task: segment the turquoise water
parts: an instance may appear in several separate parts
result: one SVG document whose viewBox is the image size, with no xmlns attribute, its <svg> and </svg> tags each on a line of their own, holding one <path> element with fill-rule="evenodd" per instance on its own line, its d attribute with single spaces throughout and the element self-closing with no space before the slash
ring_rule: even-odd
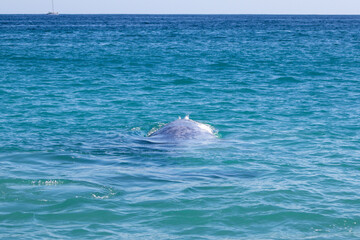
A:
<svg viewBox="0 0 360 240">
<path fill-rule="evenodd" d="M 238 16 L 146 15 L 0 15 L 0 238 L 45 238 L 74 239 L 78 238 L 139 239 L 354 239 L 360 238 L 360 31 L 360 16 L 280 16 L 242 15 Z M 200 144 L 151 144 L 145 140 L 149 132 L 186 114 L 195 120 L 213 126 L 218 132 L 216 142 Z"/>
</svg>

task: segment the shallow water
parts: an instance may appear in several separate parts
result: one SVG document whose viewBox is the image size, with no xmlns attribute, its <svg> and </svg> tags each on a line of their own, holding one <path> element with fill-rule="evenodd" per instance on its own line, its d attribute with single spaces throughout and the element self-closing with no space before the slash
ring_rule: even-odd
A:
<svg viewBox="0 0 360 240">
<path fill-rule="evenodd" d="M 53 16 L 31 15 L 0 15 L 0 238 L 33 238 L 186 239 L 360 239 L 360 162 L 360 127 L 359 123 L 360 105 L 360 16 L 300 16 L 162 15 L 65 15 Z M 209 124 L 218 130 L 218 140 L 201 144 L 153 144 L 146 139 L 148 132 L 187 114 L 196 121 Z"/>
</svg>

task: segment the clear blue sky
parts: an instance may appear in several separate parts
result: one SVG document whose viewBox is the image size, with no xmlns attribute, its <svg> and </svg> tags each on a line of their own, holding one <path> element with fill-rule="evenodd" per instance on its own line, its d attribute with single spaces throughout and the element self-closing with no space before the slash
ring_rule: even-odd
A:
<svg viewBox="0 0 360 240">
<path fill-rule="evenodd" d="M 102 14 L 107 13 L 154 14 L 193 14 L 197 13 L 202 14 L 293 14 L 360 14 L 360 0 L 55 0 L 55 10 L 63 14 L 88 13 L 97 13 Z M 0 0 L 0 14 L 19 13 L 45 13 L 51 10 L 51 0 Z"/>
</svg>

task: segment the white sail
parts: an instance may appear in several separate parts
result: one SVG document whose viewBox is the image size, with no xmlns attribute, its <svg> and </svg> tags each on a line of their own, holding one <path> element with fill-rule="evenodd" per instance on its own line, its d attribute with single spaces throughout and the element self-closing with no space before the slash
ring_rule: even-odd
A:
<svg viewBox="0 0 360 240">
<path fill-rule="evenodd" d="M 60 13 L 56 12 L 55 13 L 54 6 L 54 0 L 52 0 L 52 11 L 47 13 L 47 15 L 57 15 Z"/>
</svg>

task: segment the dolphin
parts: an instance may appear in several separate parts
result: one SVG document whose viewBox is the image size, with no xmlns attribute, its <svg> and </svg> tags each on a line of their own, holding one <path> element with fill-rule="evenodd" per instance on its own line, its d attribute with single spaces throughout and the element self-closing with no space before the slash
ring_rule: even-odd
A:
<svg viewBox="0 0 360 240">
<path fill-rule="evenodd" d="M 185 140 L 203 140 L 214 139 L 215 135 L 214 131 L 211 126 L 204 124 L 200 123 L 190 119 L 188 115 L 183 119 L 179 118 L 179 119 L 169 123 L 165 125 L 156 131 L 150 134 L 148 137 L 153 139 L 165 141 L 172 141 L 179 142 Z"/>
</svg>

